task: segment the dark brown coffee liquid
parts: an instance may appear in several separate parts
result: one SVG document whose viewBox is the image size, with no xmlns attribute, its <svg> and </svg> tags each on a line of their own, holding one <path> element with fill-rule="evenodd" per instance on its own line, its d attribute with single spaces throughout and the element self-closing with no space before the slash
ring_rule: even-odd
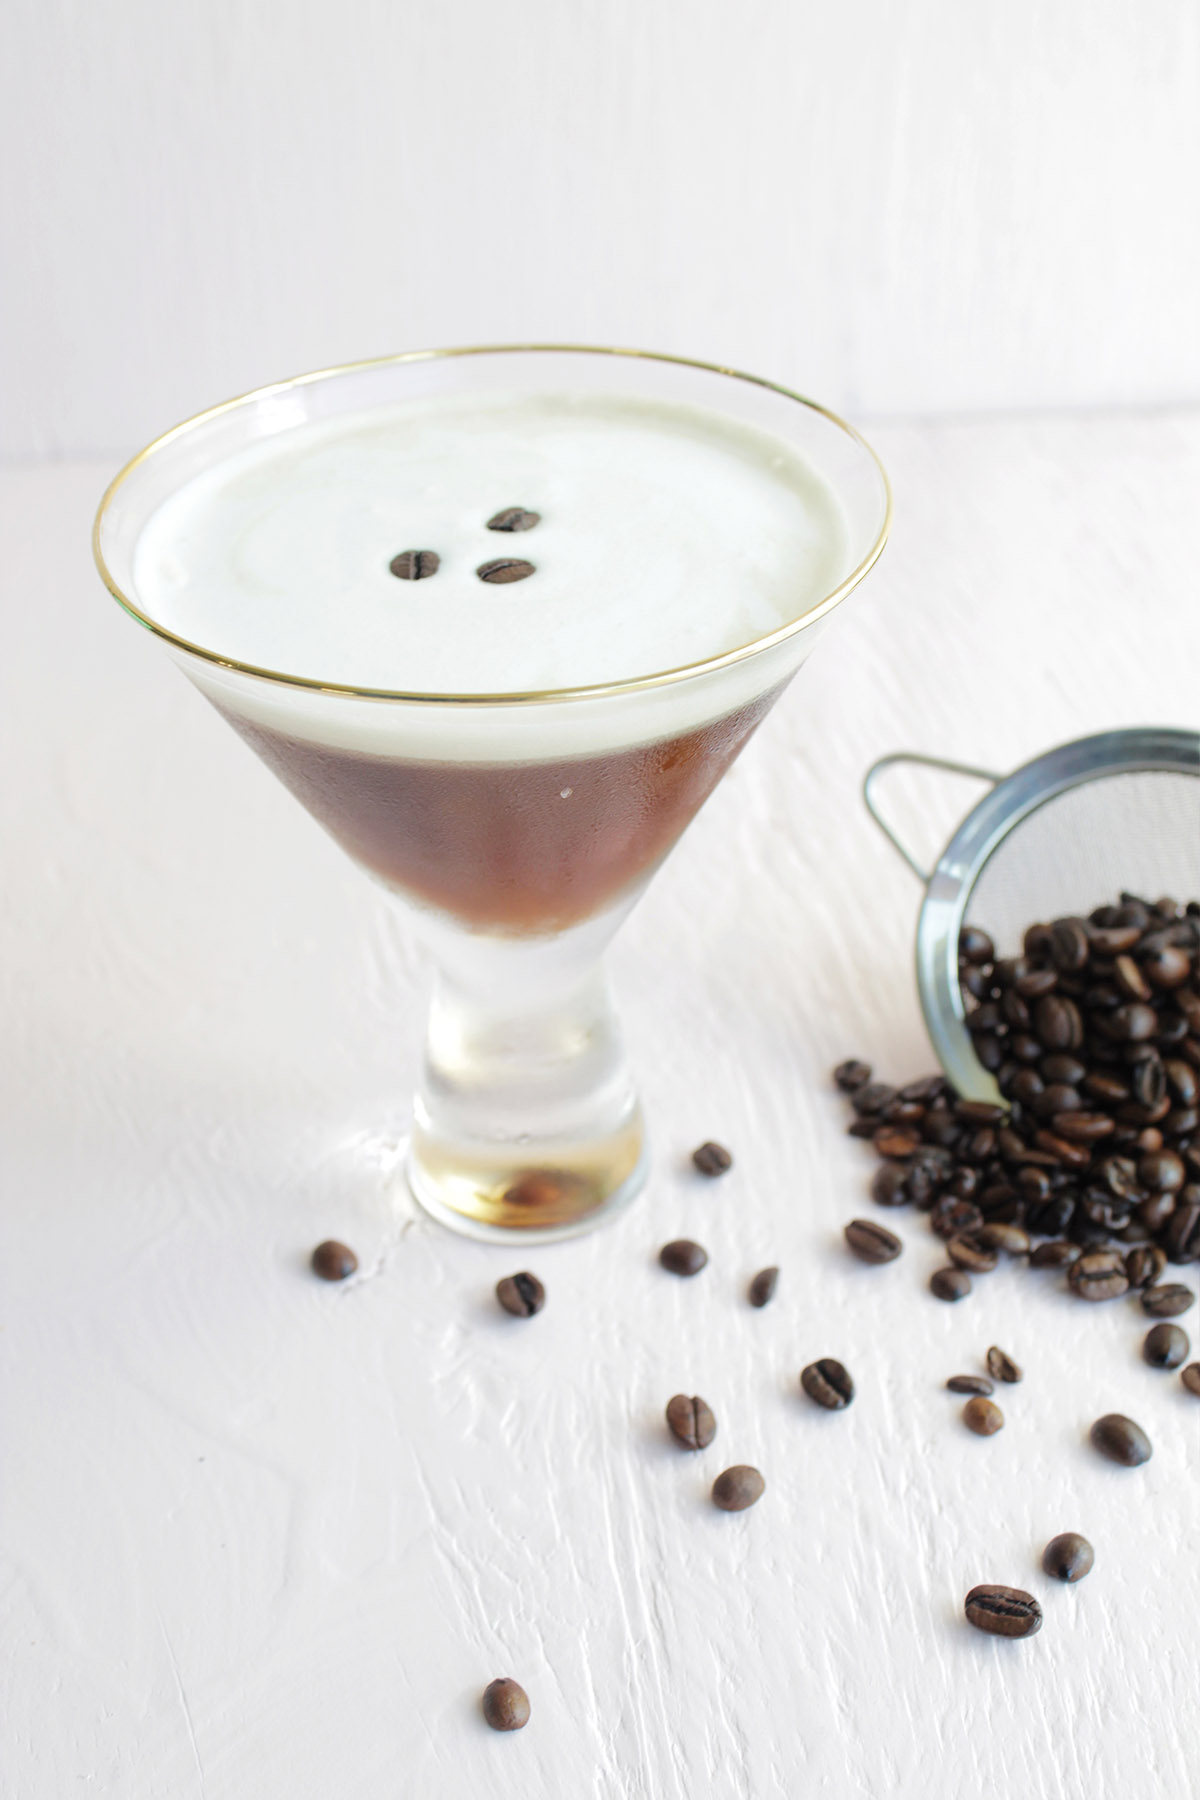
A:
<svg viewBox="0 0 1200 1800">
<path fill-rule="evenodd" d="M 439 763 L 393 759 L 314 744 L 226 714 L 231 724 L 345 850 L 389 885 L 449 913 L 473 928 L 512 933 L 545 933 L 576 924 L 614 901 L 664 856 L 762 720 L 776 696 L 775 691 L 714 722 L 669 740 L 595 756 L 532 764 Z"/>
</svg>

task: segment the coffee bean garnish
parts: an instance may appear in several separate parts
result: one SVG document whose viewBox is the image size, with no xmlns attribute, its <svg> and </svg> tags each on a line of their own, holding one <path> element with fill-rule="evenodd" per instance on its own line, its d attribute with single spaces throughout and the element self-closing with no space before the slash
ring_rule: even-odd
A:
<svg viewBox="0 0 1200 1800">
<path fill-rule="evenodd" d="M 537 1277 L 526 1271 L 498 1280 L 495 1290 L 497 1299 L 505 1311 L 517 1317 L 529 1317 L 540 1311 L 545 1304 L 545 1289 Z"/>
<path fill-rule="evenodd" d="M 1181 1380 L 1190 1393 L 1200 1398 L 1200 1363 L 1191 1363 L 1181 1371 Z"/>
<path fill-rule="evenodd" d="M 716 1429 L 714 1415 L 705 1401 L 698 1396 L 675 1395 L 667 1404 L 666 1419 L 671 1435 L 678 1444 L 689 1450 L 704 1449 L 713 1439 Z"/>
<path fill-rule="evenodd" d="M 513 558 L 494 559 L 479 566 L 476 571 L 478 577 L 485 582 L 491 584 L 507 584 L 523 580 L 535 572 L 535 565 L 525 560 Z"/>
<path fill-rule="evenodd" d="M 519 1683 L 510 1678 L 497 1678 L 490 1683 L 484 1691 L 482 1702 L 483 1715 L 487 1724 L 495 1731 L 511 1731 L 523 1728 L 530 1718 L 530 1704 L 526 1693 Z"/>
<path fill-rule="evenodd" d="M 487 521 L 487 530 L 510 533 L 528 531 L 540 522 L 541 514 L 518 507 L 509 507 L 501 510 Z"/>
<path fill-rule="evenodd" d="M 311 1255 L 311 1265 L 313 1272 L 323 1280 L 333 1282 L 345 1280 L 358 1269 L 358 1260 L 353 1250 L 337 1240 L 326 1240 L 316 1246 Z"/>
<path fill-rule="evenodd" d="M 1042 1569 L 1048 1575 L 1063 1582 L 1072 1583 L 1084 1578 L 1092 1569 L 1094 1562 L 1094 1551 L 1089 1541 L 1077 1532 L 1066 1532 L 1054 1537 L 1045 1547 L 1042 1558 Z"/>
<path fill-rule="evenodd" d="M 1146 1288 L 1141 1294 L 1141 1303 L 1144 1311 L 1151 1316 L 1162 1318 L 1176 1317 L 1188 1311 L 1194 1303 L 1195 1297 L 1193 1290 L 1180 1283 L 1167 1283 Z"/>
<path fill-rule="evenodd" d="M 780 1269 L 776 1266 L 770 1266 L 760 1271 L 753 1277 L 748 1290 L 748 1298 L 751 1305 L 757 1308 L 765 1306 L 772 1298 L 776 1290 Z"/>
<path fill-rule="evenodd" d="M 902 1241 L 892 1232 L 872 1221 L 858 1219 L 850 1222 L 844 1229 L 845 1242 L 856 1257 L 869 1264 L 882 1264 L 893 1260 L 900 1255 L 903 1249 Z"/>
<path fill-rule="evenodd" d="M 659 1261 L 663 1268 L 676 1275 L 688 1277 L 696 1275 L 705 1267 L 709 1258 L 703 1247 L 691 1240 L 675 1240 L 663 1246 L 659 1254 Z"/>
<path fill-rule="evenodd" d="M 726 1172 L 731 1168 L 733 1160 L 731 1153 L 719 1143 L 709 1141 L 702 1144 L 693 1151 L 691 1160 L 698 1171 L 707 1177 L 714 1178 Z"/>
<path fill-rule="evenodd" d="M 715 1505 L 725 1511 L 740 1511 L 752 1506 L 760 1499 L 765 1489 L 765 1481 L 757 1469 L 748 1465 L 735 1465 L 722 1472 L 715 1480 L 712 1490 L 712 1498 Z"/>
<path fill-rule="evenodd" d="M 805 1393 L 819 1405 L 828 1410 L 841 1410 L 848 1406 L 854 1398 L 854 1383 L 848 1372 L 840 1362 L 832 1358 L 823 1358 L 803 1368 L 800 1379 Z"/>
<path fill-rule="evenodd" d="M 945 1385 L 949 1391 L 959 1394 L 988 1397 L 994 1393 L 993 1381 L 985 1377 L 973 1375 L 957 1375 L 948 1379 Z"/>
<path fill-rule="evenodd" d="M 1139 1466 L 1149 1460 L 1153 1453 L 1150 1441 L 1141 1427 L 1124 1415 L 1111 1414 L 1100 1417 L 1092 1426 L 1089 1435 L 1093 1447 L 1108 1459 L 1125 1466 Z"/>
<path fill-rule="evenodd" d="M 972 1287 L 970 1277 L 965 1270 L 955 1267 L 948 1267 L 937 1270 L 930 1278 L 929 1286 L 932 1293 L 939 1299 L 950 1302 L 957 1302 L 969 1295 Z"/>
<path fill-rule="evenodd" d="M 998 1585 L 981 1585 L 970 1590 L 965 1601 L 965 1613 L 968 1620 L 975 1628 L 991 1634 L 1012 1638 L 1024 1638 L 1033 1635 L 1042 1627 L 1043 1615 L 1038 1601 L 1026 1591 Z"/>
<path fill-rule="evenodd" d="M 995 1380 L 1009 1384 L 1019 1383 L 1023 1378 L 1023 1372 L 1019 1365 L 1001 1349 L 993 1345 L 987 1350 L 986 1363 L 989 1373 Z"/>
<path fill-rule="evenodd" d="M 408 581 L 417 581 L 431 577 L 437 572 L 440 566 L 440 558 L 437 552 L 430 550 L 409 550 L 399 554 L 392 559 L 389 565 L 390 572 L 397 578 Z"/>
<path fill-rule="evenodd" d="M 1004 1426 L 1004 1417 L 1002 1411 L 991 1399 L 977 1395 L 967 1400 L 963 1410 L 963 1420 L 970 1430 L 978 1435 L 991 1436 Z"/>
</svg>

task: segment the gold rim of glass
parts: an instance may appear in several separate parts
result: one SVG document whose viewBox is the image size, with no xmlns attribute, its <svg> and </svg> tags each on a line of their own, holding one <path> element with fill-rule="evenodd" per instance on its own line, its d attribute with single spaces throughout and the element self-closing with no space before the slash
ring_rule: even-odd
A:
<svg viewBox="0 0 1200 1800">
<path fill-rule="evenodd" d="M 93 525 L 92 544 L 95 562 L 105 586 L 126 612 L 160 639 L 210 664 L 277 685 L 330 695 L 392 703 L 506 706 L 596 698 L 667 685 L 734 665 L 789 639 L 832 611 L 858 584 L 877 561 L 887 541 L 892 517 L 892 496 L 887 474 L 877 454 L 858 431 L 831 409 L 772 381 L 727 366 L 665 353 L 617 347 L 556 343 L 530 343 L 469 346 L 405 352 L 342 364 L 292 377 L 242 394 L 188 418 L 152 441 L 120 470 L 104 493 Z M 391 690 L 328 682 L 274 670 L 222 655 L 170 631 L 150 617 L 118 586 L 106 563 L 101 546 L 101 533 L 107 511 L 130 474 L 164 447 L 204 423 L 244 405 L 358 370 L 465 356 L 525 353 L 606 355 L 670 364 L 736 379 L 786 398 L 825 418 L 859 446 L 874 465 L 882 484 L 884 507 L 880 528 L 867 554 L 841 583 L 814 606 L 774 631 L 722 654 L 667 670 L 593 685 L 502 693 L 447 693 Z"/>
</svg>

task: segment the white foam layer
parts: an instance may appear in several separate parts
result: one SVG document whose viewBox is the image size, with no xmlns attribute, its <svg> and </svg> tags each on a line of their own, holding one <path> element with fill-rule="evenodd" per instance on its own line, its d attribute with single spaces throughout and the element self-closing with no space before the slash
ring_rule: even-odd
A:
<svg viewBox="0 0 1200 1800">
<path fill-rule="evenodd" d="M 425 693 L 508 693 L 609 682 L 680 667 L 747 644 L 811 610 L 849 573 L 848 536 L 838 502 L 827 484 L 783 441 L 706 411 L 630 399 L 568 394 L 559 396 L 444 395 L 297 427 L 240 451 L 186 484 L 153 513 L 137 540 L 133 573 L 137 602 L 155 622 L 220 656 L 317 681 Z M 411 548 L 438 552 L 439 573 L 419 582 L 399 580 L 388 571 L 392 557 Z M 476 566 L 506 554 L 534 562 L 536 574 L 510 585 L 486 584 Z M 542 522 L 520 535 L 491 532 L 485 521 L 507 505 L 538 511 Z"/>
</svg>

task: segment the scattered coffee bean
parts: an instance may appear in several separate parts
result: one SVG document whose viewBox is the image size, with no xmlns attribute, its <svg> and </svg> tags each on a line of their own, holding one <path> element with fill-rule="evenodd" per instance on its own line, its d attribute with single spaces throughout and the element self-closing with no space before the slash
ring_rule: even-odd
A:
<svg viewBox="0 0 1200 1800">
<path fill-rule="evenodd" d="M 834 1071 L 833 1078 L 838 1088 L 848 1094 L 870 1083 L 872 1071 L 870 1064 L 857 1060 L 851 1059 L 840 1063 Z"/>
<path fill-rule="evenodd" d="M 1190 1351 L 1190 1343 L 1186 1332 L 1177 1325 L 1163 1322 L 1151 1327 L 1144 1340 L 1142 1350 L 1143 1358 L 1150 1366 L 1170 1370 L 1180 1367 L 1186 1360 Z"/>
<path fill-rule="evenodd" d="M 1023 1378 L 1023 1371 L 1009 1355 L 995 1345 L 987 1350 L 986 1362 L 989 1373 L 995 1380 L 1006 1383 L 1019 1383 Z"/>
<path fill-rule="evenodd" d="M 512 1678 L 497 1678 L 488 1685 L 483 1694 L 482 1709 L 486 1723 L 495 1731 L 511 1731 L 523 1728 L 530 1718 L 530 1704 L 524 1689 Z"/>
<path fill-rule="evenodd" d="M 345 1280 L 358 1269 L 358 1260 L 353 1250 L 337 1240 L 326 1240 L 317 1245 L 310 1256 L 312 1271 L 323 1280 L 333 1282 Z"/>
<path fill-rule="evenodd" d="M 932 1293 L 941 1300 L 951 1302 L 959 1301 L 971 1293 L 972 1284 L 969 1276 L 964 1269 L 956 1267 L 946 1267 L 938 1270 L 930 1277 L 929 1286 Z"/>
<path fill-rule="evenodd" d="M 692 1154 L 692 1161 L 696 1169 L 702 1174 L 710 1178 L 719 1176 L 731 1168 L 733 1159 L 731 1153 L 719 1143 L 709 1141 L 700 1145 Z"/>
<path fill-rule="evenodd" d="M 857 1115 L 864 1116 L 876 1116 L 897 1096 L 897 1090 L 887 1084 L 870 1082 L 857 1087 L 850 1095 L 851 1104 Z"/>
<path fill-rule="evenodd" d="M 800 1378 L 805 1393 L 820 1406 L 829 1410 L 841 1410 L 848 1406 L 854 1398 L 854 1384 L 848 1372 L 840 1362 L 832 1358 L 822 1358 L 804 1368 Z"/>
<path fill-rule="evenodd" d="M 989 1397 L 995 1392 L 992 1381 L 985 1377 L 973 1375 L 957 1375 L 948 1379 L 945 1385 L 949 1391 L 959 1394 L 974 1395 Z"/>
<path fill-rule="evenodd" d="M 1054 1537 L 1045 1547 L 1042 1558 L 1042 1568 L 1047 1575 L 1064 1582 L 1073 1583 L 1085 1577 L 1092 1569 L 1094 1562 L 1094 1551 L 1089 1541 L 1077 1532 L 1066 1532 Z"/>
<path fill-rule="evenodd" d="M 868 1220 L 855 1219 L 844 1228 L 845 1240 L 855 1256 L 866 1263 L 881 1264 L 892 1261 L 901 1254 L 903 1247 L 902 1241 L 893 1233 L 880 1225 Z"/>
<path fill-rule="evenodd" d="M 666 1406 L 666 1419 L 671 1435 L 678 1444 L 689 1450 L 703 1449 L 712 1442 L 716 1429 L 714 1415 L 706 1402 L 698 1396 L 675 1395 Z"/>
<path fill-rule="evenodd" d="M 1129 1284 L 1120 1252 L 1102 1250 L 1089 1250 L 1068 1268 L 1067 1279 L 1072 1292 L 1082 1299 L 1095 1302 L 1119 1297 L 1127 1291 Z"/>
<path fill-rule="evenodd" d="M 885 1124 L 873 1133 L 873 1142 L 880 1155 L 895 1159 L 905 1159 L 911 1156 L 919 1149 L 921 1140 L 914 1132 L 897 1126 Z"/>
<path fill-rule="evenodd" d="M 1174 1318 L 1190 1310 L 1195 1300 L 1194 1291 L 1180 1283 L 1168 1283 L 1149 1287 L 1143 1290 L 1141 1297 L 1142 1309 L 1153 1318 Z"/>
<path fill-rule="evenodd" d="M 1094 1448 L 1108 1459 L 1126 1466 L 1140 1466 L 1152 1457 L 1152 1446 L 1144 1431 L 1133 1421 L 1122 1415 L 1109 1413 L 1096 1420 L 1090 1430 L 1090 1440 Z"/>
<path fill-rule="evenodd" d="M 501 510 L 487 521 L 487 530 L 510 533 L 527 531 L 535 527 L 540 521 L 541 514 L 519 507 L 509 507 Z"/>
<path fill-rule="evenodd" d="M 1000 1408 L 991 1399 L 977 1395 L 968 1399 L 963 1409 L 963 1420 L 970 1430 L 978 1435 L 993 1435 L 1004 1426 L 1004 1417 Z"/>
<path fill-rule="evenodd" d="M 1190 1393 L 1200 1398 L 1200 1363 L 1191 1363 L 1181 1371 L 1181 1380 Z"/>
<path fill-rule="evenodd" d="M 1083 1252 L 1080 1246 L 1067 1240 L 1050 1239 L 1040 1244 L 1031 1253 L 1030 1266 L 1038 1268 L 1066 1268 L 1077 1260 Z"/>
<path fill-rule="evenodd" d="M 1029 1254 L 1032 1248 L 1029 1233 L 1019 1224 L 988 1220 L 975 1234 L 977 1241 L 986 1247 L 1013 1256 Z"/>
<path fill-rule="evenodd" d="M 999 1254 L 980 1241 L 979 1237 L 971 1233 L 963 1233 L 950 1238 L 946 1244 L 946 1252 L 953 1264 L 970 1273 L 986 1273 L 996 1269 Z"/>
<path fill-rule="evenodd" d="M 495 1290 L 497 1299 L 505 1311 L 517 1317 L 529 1317 L 540 1311 L 545 1304 L 545 1289 L 537 1277 L 526 1271 L 498 1280 Z"/>
<path fill-rule="evenodd" d="M 522 580 L 535 573 L 535 565 L 525 560 L 514 558 L 498 558 L 480 565 L 476 571 L 478 577 L 485 582 L 491 584 L 508 584 Z"/>
<path fill-rule="evenodd" d="M 965 1610 L 967 1619 L 975 1628 L 991 1634 L 1012 1638 L 1024 1638 L 1033 1635 L 1042 1627 L 1043 1615 L 1038 1601 L 1026 1591 L 998 1585 L 983 1585 L 973 1588 L 966 1597 Z"/>
<path fill-rule="evenodd" d="M 1159 1280 L 1167 1265 L 1166 1253 L 1158 1244 L 1138 1244 L 1127 1254 L 1125 1264 L 1130 1286 L 1136 1289 L 1152 1286 Z"/>
<path fill-rule="evenodd" d="M 389 564 L 390 571 L 395 577 L 408 581 L 417 581 L 431 577 L 439 570 L 440 558 L 437 552 L 429 550 L 411 550 L 400 553 Z"/>
<path fill-rule="evenodd" d="M 770 1266 L 756 1273 L 749 1286 L 748 1295 L 750 1304 L 758 1309 L 764 1306 L 773 1298 L 778 1283 L 779 1271 L 778 1266 Z"/>
<path fill-rule="evenodd" d="M 688 1277 L 697 1275 L 708 1263 L 708 1253 L 698 1244 L 690 1240 L 675 1240 L 663 1246 L 659 1254 L 659 1261 L 663 1268 L 676 1275 Z"/>
<path fill-rule="evenodd" d="M 722 1472 L 715 1480 L 712 1490 L 712 1498 L 715 1505 L 725 1511 L 740 1511 L 752 1506 L 760 1499 L 765 1489 L 764 1479 L 757 1469 L 748 1465 L 735 1465 Z"/>
</svg>

